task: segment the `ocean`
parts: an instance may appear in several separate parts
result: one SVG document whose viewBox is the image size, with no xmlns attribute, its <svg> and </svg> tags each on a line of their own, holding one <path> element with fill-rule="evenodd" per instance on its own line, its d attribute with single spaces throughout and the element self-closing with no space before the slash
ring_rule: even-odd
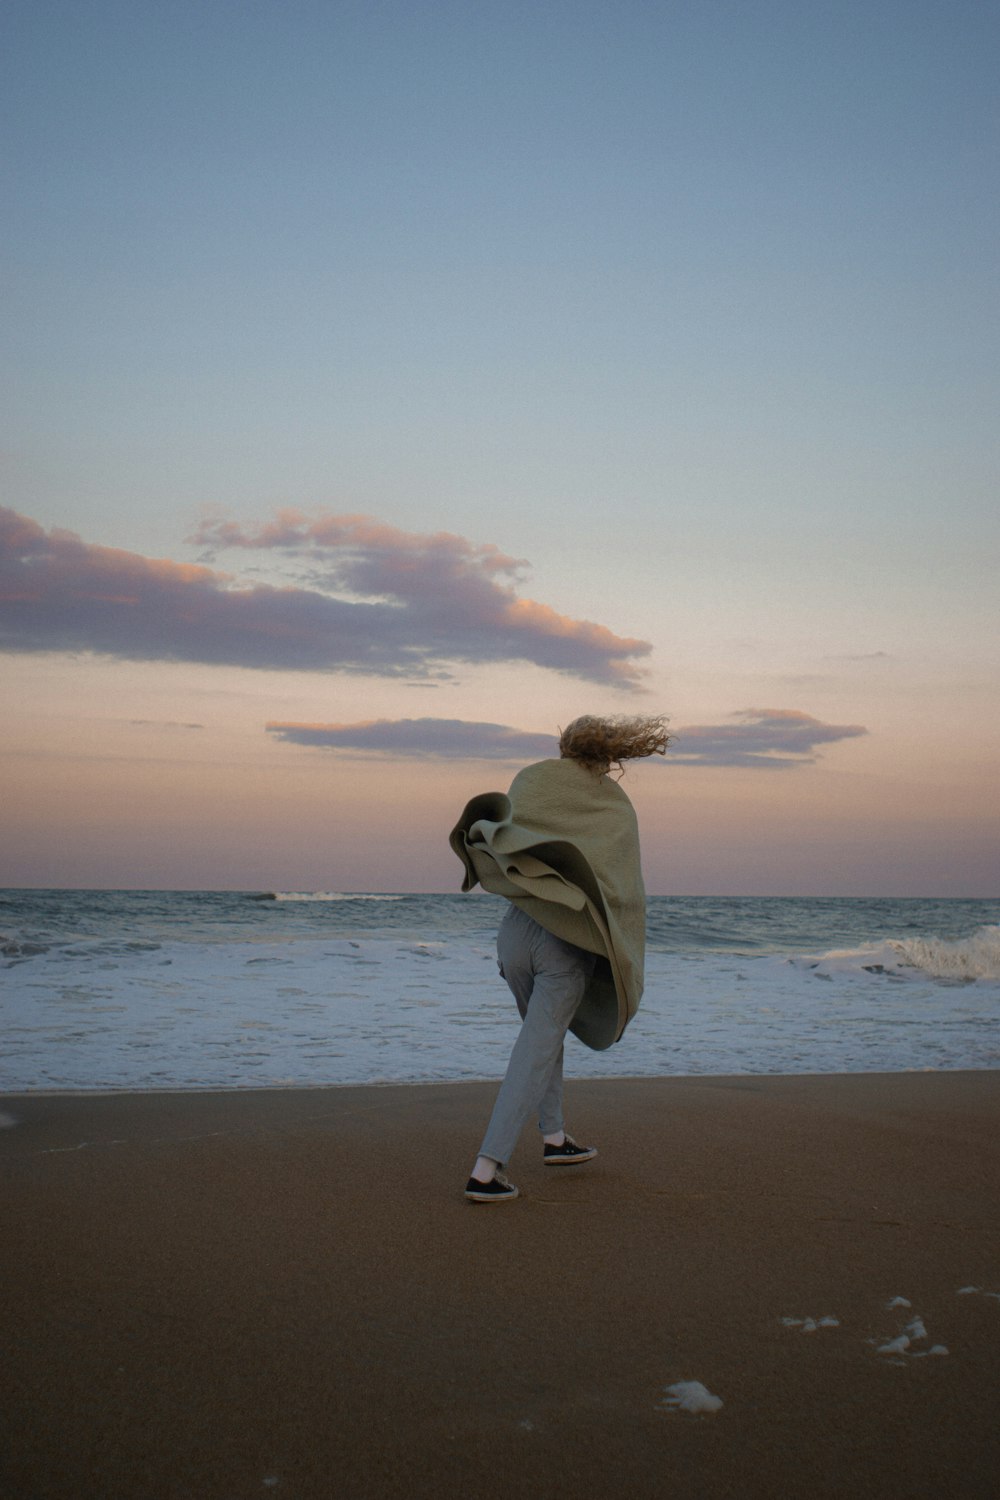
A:
<svg viewBox="0 0 1000 1500">
<path fill-rule="evenodd" d="M 512 998 L 496 971 L 494 937 L 505 903 L 488 895 L 0 890 L 0 1088 L 3 1092 L 239 1088 L 500 1078 L 519 1022 Z M 566 1066 L 568 1077 L 887 1071 L 1000 1067 L 1000 902 L 987 900 L 706 898 L 649 898 L 646 990 L 639 1013 L 618 1045 L 599 1055 L 568 1039 Z"/>
</svg>

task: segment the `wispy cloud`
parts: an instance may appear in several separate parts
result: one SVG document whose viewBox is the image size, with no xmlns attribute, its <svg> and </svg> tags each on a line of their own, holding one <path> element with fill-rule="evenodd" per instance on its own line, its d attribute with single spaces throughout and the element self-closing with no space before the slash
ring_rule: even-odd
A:
<svg viewBox="0 0 1000 1500">
<path fill-rule="evenodd" d="M 150 727 L 158 729 L 187 731 L 205 729 L 202 723 L 165 720 L 137 719 L 131 719 L 127 721 L 131 727 Z"/>
<path fill-rule="evenodd" d="M 649 654 L 650 642 L 617 636 L 601 625 L 567 617 L 516 592 L 525 565 L 491 545 L 476 545 L 459 536 L 408 534 L 368 518 L 324 516 L 310 521 L 297 512 L 282 512 L 274 523 L 252 534 L 229 522 L 205 523 L 195 538 L 204 546 L 278 550 L 310 561 L 309 585 L 246 584 L 204 562 L 194 566 L 91 544 L 64 530 L 45 531 L 36 522 L 0 507 L 0 651 L 90 651 L 133 660 L 166 660 L 292 670 L 334 670 L 413 679 L 448 676 L 448 663 L 527 662 L 600 683 L 633 690 L 642 674 L 635 660 Z"/>
<path fill-rule="evenodd" d="M 891 654 L 884 650 L 874 650 L 874 651 L 852 654 L 826 656 L 825 660 L 847 663 L 858 663 L 882 660 L 892 660 Z"/>
<path fill-rule="evenodd" d="M 557 736 L 530 732 L 494 723 L 428 718 L 330 724 L 268 723 L 267 731 L 285 742 L 333 750 L 358 751 L 401 758 L 481 759 L 521 761 L 557 755 Z M 816 746 L 868 733 L 862 725 L 831 725 L 796 710 L 750 709 L 731 715 L 731 721 L 720 725 L 685 727 L 672 732 L 677 736 L 662 764 L 784 769 L 814 762 Z"/>
<path fill-rule="evenodd" d="M 674 764 L 771 769 L 787 769 L 815 761 L 815 748 L 821 745 L 868 734 L 864 726 L 828 724 L 800 711 L 775 709 L 746 709 L 733 714 L 724 724 L 690 726 L 677 730 L 675 743 L 670 747 L 669 760 Z"/>
<path fill-rule="evenodd" d="M 558 752 L 556 736 L 524 731 L 493 723 L 431 718 L 394 720 L 378 719 L 349 724 L 269 723 L 265 728 L 277 738 L 298 745 L 390 755 L 394 757 L 520 761 L 552 757 Z"/>
</svg>

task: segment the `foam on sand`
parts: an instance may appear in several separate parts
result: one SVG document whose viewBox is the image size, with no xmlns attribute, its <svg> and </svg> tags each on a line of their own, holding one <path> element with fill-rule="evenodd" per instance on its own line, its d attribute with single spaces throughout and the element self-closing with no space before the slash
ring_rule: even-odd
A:
<svg viewBox="0 0 1000 1500">
<path fill-rule="evenodd" d="M 880 1345 L 874 1340 L 869 1341 L 876 1344 L 876 1354 L 889 1357 L 892 1363 L 902 1365 L 913 1359 L 946 1356 L 950 1352 L 945 1345 L 939 1344 L 920 1350 L 914 1349 L 913 1344 L 926 1342 L 929 1337 L 922 1316 L 915 1315 L 905 1326 L 902 1332 L 895 1337 Z M 888 1308 L 911 1308 L 911 1303 L 907 1298 L 896 1297 L 888 1304 Z M 965 1292 L 976 1291 L 974 1287 L 960 1289 Z"/>
<path fill-rule="evenodd" d="M 945 1356 L 950 1352 L 944 1344 L 938 1344 L 919 1350 L 912 1346 L 928 1341 L 928 1333 L 922 1316 L 914 1315 L 897 1334 L 880 1342 L 878 1338 L 870 1338 L 865 1341 L 874 1348 L 877 1354 L 886 1358 L 887 1362 L 902 1365 L 912 1359 Z M 830 1315 L 820 1317 L 802 1317 L 784 1316 L 779 1319 L 781 1325 L 789 1329 L 795 1329 L 804 1334 L 812 1334 L 823 1328 L 840 1328 L 840 1320 Z M 895 1296 L 885 1304 L 885 1311 L 911 1310 L 913 1305 L 907 1297 Z M 979 1292 L 979 1288 L 970 1286 L 959 1289 L 959 1295 Z"/>
<path fill-rule="evenodd" d="M 716 1413 L 723 1407 L 722 1399 L 714 1395 L 699 1381 L 681 1381 L 666 1387 L 661 1407 L 670 1410 L 682 1410 L 693 1414 Z"/>
</svg>

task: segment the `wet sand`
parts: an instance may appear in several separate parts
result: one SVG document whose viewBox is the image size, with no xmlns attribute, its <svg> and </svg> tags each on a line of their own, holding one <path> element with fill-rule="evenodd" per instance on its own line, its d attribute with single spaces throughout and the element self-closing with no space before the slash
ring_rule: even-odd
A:
<svg viewBox="0 0 1000 1500">
<path fill-rule="evenodd" d="M 491 1083 L 252 1092 L 1 1097 L 0 1163 L 5 1367 L 0 1474 L 2 1500 L 291 1497 L 511 1497 L 576 1500 L 778 1496 L 995 1497 L 1000 1481 L 1000 1295 L 1000 1225 L 1000 1073 L 704 1078 L 568 1083 L 569 1128 L 601 1150 L 593 1164 L 543 1169 L 536 1131 L 526 1131 L 510 1171 L 523 1196 L 511 1205 L 469 1205 L 461 1191 L 497 1086 Z M 662 1409 L 665 1387 L 699 1380 L 724 1403 L 713 1416 Z M 898 1357 L 876 1352 L 919 1315 L 928 1333 Z M 781 1319 L 838 1319 L 810 1333 Z"/>
</svg>

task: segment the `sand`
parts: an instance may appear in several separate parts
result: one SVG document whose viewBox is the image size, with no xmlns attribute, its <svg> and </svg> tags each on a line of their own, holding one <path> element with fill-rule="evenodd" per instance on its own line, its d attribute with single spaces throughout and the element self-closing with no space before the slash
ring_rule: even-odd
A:
<svg viewBox="0 0 1000 1500">
<path fill-rule="evenodd" d="M 523 1195 L 515 1204 L 472 1206 L 460 1192 L 495 1092 L 492 1083 L 196 1094 L 29 1096 L 0 1098 L 5 1367 L 0 1495 L 6 1500 L 226 1497 L 612 1497 L 995 1497 L 1000 1489 L 1000 1295 L 1000 1210 L 1000 1072 L 660 1080 L 569 1083 L 570 1127 L 601 1154 L 581 1168 L 543 1168 L 536 1132 L 527 1130 L 510 1170 Z M 666 1388 L 697 1381 L 723 1405 L 701 1413 L 663 1404 Z M 927 1333 L 897 1355 L 877 1353 L 919 1316 Z"/>
</svg>

